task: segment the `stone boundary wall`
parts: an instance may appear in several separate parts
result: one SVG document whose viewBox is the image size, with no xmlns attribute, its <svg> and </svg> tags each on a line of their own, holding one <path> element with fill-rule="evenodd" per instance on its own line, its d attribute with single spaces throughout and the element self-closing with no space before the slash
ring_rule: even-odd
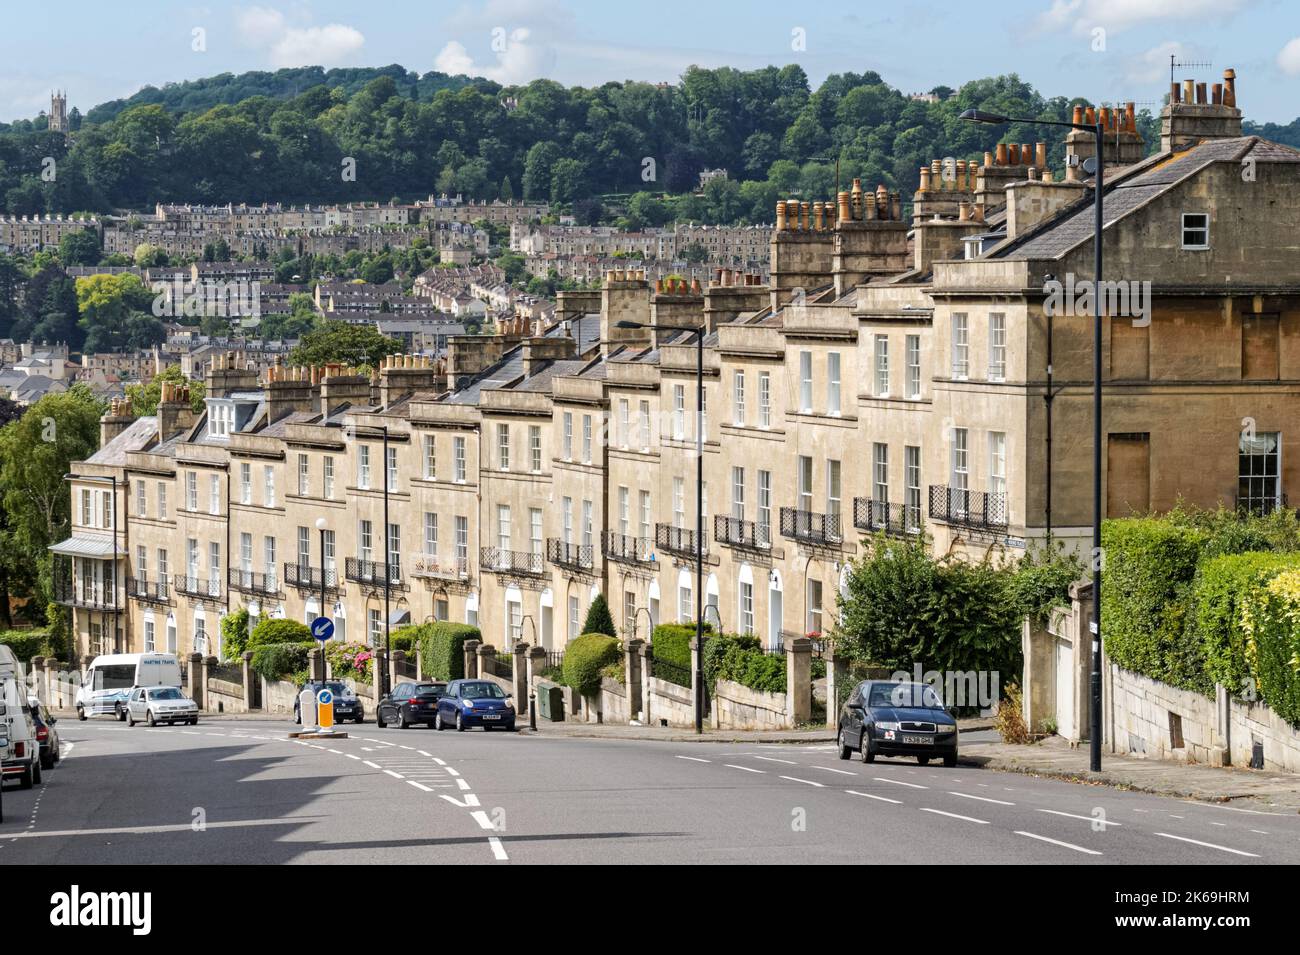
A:
<svg viewBox="0 0 1300 955">
<path fill-rule="evenodd" d="M 742 730 L 788 729 L 793 725 L 788 716 L 788 696 L 784 693 L 771 693 L 752 689 L 736 682 L 719 679 L 712 700 L 713 724 L 715 728 Z"/>
</svg>

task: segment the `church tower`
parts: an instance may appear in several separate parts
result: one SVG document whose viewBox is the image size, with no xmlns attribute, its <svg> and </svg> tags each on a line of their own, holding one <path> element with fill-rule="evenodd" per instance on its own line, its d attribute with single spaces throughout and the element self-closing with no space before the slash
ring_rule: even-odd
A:
<svg viewBox="0 0 1300 955">
<path fill-rule="evenodd" d="M 66 103 L 66 92 L 54 91 L 51 97 L 51 105 L 48 117 L 48 127 L 51 132 L 67 133 L 70 129 Z"/>
</svg>

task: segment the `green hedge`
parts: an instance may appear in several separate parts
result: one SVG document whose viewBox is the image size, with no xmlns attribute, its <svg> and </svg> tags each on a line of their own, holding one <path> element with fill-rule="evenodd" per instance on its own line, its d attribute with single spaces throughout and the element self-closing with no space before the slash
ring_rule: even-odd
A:
<svg viewBox="0 0 1300 955">
<path fill-rule="evenodd" d="M 1102 605 L 1103 634 L 1107 653 L 1117 665 L 1169 684 L 1205 693 L 1212 692 L 1213 683 L 1206 675 L 1204 658 L 1194 627 L 1190 627 L 1192 584 L 1206 534 L 1198 529 L 1155 518 L 1137 518 L 1105 521 L 1102 536 L 1104 559 Z"/>
<path fill-rule="evenodd" d="M 314 641 L 263 644 L 255 647 L 252 652 L 251 669 L 267 680 L 274 682 L 285 678 L 297 672 L 306 670 L 308 663 L 308 652 L 316 646 Z"/>
<path fill-rule="evenodd" d="M 615 638 L 601 634 L 584 634 L 568 642 L 563 662 L 564 683 L 583 696 L 592 696 L 598 692 L 601 682 L 601 670 L 608 665 L 618 663 L 621 658 L 619 643 Z"/>
<path fill-rule="evenodd" d="M 705 640 L 703 655 L 703 669 L 706 686 L 711 688 L 715 686 L 725 656 L 732 648 L 737 647 L 744 649 L 757 650 L 761 648 L 761 644 L 756 636 L 749 634 L 721 634 Z"/>
<path fill-rule="evenodd" d="M 248 625 L 250 617 L 248 608 L 241 608 L 221 618 L 220 625 L 222 636 L 222 650 L 226 660 L 237 660 L 248 647 L 249 634 Z"/>
<path fill-rule="evenodd" d="M 251 649 L 255 651 L 258 647 L 276 644 L 299 643 L 307 642 L 311 646 L 312 636 L 308 626 L 296 620 L 262 617 L 250 635 L 245 649 Z"/>
<path fill-rule="evenodd" d="M 1212 682 L 1222 683 L 1235 696 L 1247 695 L 1252 675 L 1247 650 L 1247 636 L 1242 625 L 1243 602 L 1249 594 L 1258 591 L 1281 570 L 1300 565 L 1300 554 L 1260 553 L 1256 552 L 1215 557 L 1202 563 L 1195 582 L 1193 603 L 1196 631 L 1200 641 L 1207 675 Z"/>
<path fill-rule="evenodd" d="M 422 657 L 422 666 L 424 678 L 447 681 L 464 677 L 464 643 L 471 639 L 481 640 L 481 631 L 476 627 L 466 624 L 443 621 L 404 626 L 393 632 L 391 638 L 394 649 L 403 649 L 409 654 L 418 649 Z"/>
<path fill-rule="evenodd" d="M 765 654 L 760 650 L 748 648 L 733 642 L 722 656 L 716 677 L 735 682 L 754 690 L 772 693 L 785 693 L 787 689 L 787 669 L 785 656 Z"/>
<path fill-rule="evenodd" d="M 34 656 L 49 654 L 49 634 L 47 630 L 41 629 L 11 630 L 0 632 L 0 644 L 8 645 L 20 663 L 27 665 Z"/>
<path fill-rule="evenodd" d="M 1258 695 L 1273 711 L 1293 725 L 1300 726 L 1300 568 L 1292 567 L 1277 574 L 1261 588 L 1245 595 L 1242 610 L 1242 624 L 1247 636 L 1246 655 L 1252 673 L 1257 681 Z"/>
</svg>

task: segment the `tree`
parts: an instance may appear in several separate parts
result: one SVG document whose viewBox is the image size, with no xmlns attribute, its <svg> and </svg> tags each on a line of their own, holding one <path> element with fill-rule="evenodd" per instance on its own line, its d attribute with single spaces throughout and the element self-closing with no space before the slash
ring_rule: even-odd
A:
<svg viewBox="0 0 1300 955">
<path fill-rule="evenodd" d="M 161 385 L 166 382 L 187 386 L 190 390 L 190 398 L 191 410 L 198 414 L 204 409 L 205 385 L 202 381 L 189 380 L 182 373 L 179 365 L 169 366 L 147 383 L 142 384 L 134 383 L 125 385 L 125 395 L 131 401 L 133 413 L 138 416 L 147 416 L 156 414 L 161 394 Z"/>
<path fill-rule="evenodd" d="M 87 228 L 78 231 L 65 233 L 59 243 L 59 259 L 66 266 L 80 265 L 85 266 L 94 265 L 99 261 L 101 253 L 100 243 L 97 231 L 91 228 Z"/>
<path fill-rule="evenodd" d="M 315 366 L 330 363 L 339 363 L 349 366 L 378 366 L 385 356 L 401 351 L 400 342 L 382 335 L 371 325 L 354 325 L 331 319 L 304 336 L 299 345 L 288 355 L 288 364 L 299 366 Z"/>
<path fill-rule="evenodd" d="M 78 324 L 84 334 L 85 349 L 90 352 L 118 351 L 126 347 L 130 338 L 147 341 L 147 346 L 160 341 L 159 334 L 163 332 L 161 322 L 146 313 L 152 306 L 154 295 L 136 275 L 129 273 L 92 275 L 77 279 L 75 289 L 80 318 Z"/>
<path fill-rule="evenodd" d="M 613 637 L 617 637 L 617 631 L 607 603 L 603 593 L 597 593 L 590 606 L 583 625 L 582 634 L 589 634 L 598 633 Z"/>
</svg>

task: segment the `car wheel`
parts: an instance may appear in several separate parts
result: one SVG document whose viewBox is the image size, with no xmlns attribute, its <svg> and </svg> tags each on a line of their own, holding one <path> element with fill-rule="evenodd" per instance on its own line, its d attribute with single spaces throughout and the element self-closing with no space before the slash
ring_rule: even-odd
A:
<svg viewBox="0 0 1300 955">
<path fill-rule="evenodd" d="M 457 712 L 455 728 L 459 732 L 463 732 L 465 728 L 463 720 L 463 713 Z"/>
<path fill-rule="evenodd" d="M 404 713 L 399 707 L 398 712 L 398 724 L 399 728 L 404 730 L 409 728 L 411 724 Z"/>
<path fill-rule="evenodd" d="M 355 724 L 361 724 L 365 722 L 364 715 L 358 715 L 355 719 Z"/>
<path fill-rule="evenodd" d="M 860 760 L 865 763 L 871 763 L 875 761 L 876 755 L 871 748 L 869 731 L 864 730 L 862 736 L 859 749 Z"/>
<path fill-rule="evenodd" d="M 387 723 L 384 718 L 382 709 L 376 709 L 376 724 L 377 728 L 383 729 L 387 727 Z"/>
<path fill-rule="evenodd" d="M 33 769 L 33 782 L 36 784 L 40 784 L 42 780 L 42 763 L 39 758 L 34 762 Z"/>
<path fill-rule="evenodd" d="M 77 716 L 80 721 L 85 721 L 87 718 L 83 707 L 78 704 L 77 708 Z"/>
<path fill-rule="evenodd" d="M 55 745 L 52 749 L 52 758 L 54 763 L 57 763 L 61 761 L 61 754 L 59 751 L 60 747 Z"/>
<path fill-rule="evenodd" d="M 148 710 L 147 713 L 147 724 L 151 727 L 157 727 L 157 721 L 154 714 L 152 710 Z"/>
<path fill-rule="evenodd" d="M 918 756 L 917 761 L 920 766 L 927 766 L 930 761 L 930 757 L 926 756 Z"/>
<path fill-rule="evenodd" d="M 125 721 L 127 716 L 125 708 L 119 704 L 115 704 L 115 717 L 120 721 Z"/>
<path fill-rule="evenodd" d="M 29 790 L 33 787 L 34 777 L 32 766 L 28 766 L 23 772 L 20 782 L 20 788 L 24 790 Z"/>
<path fill-rule="evenodd" d="M 190 725 L 198 725 L 199 721 L 199 717 L 195 716 L 188 721 Z"/>
<path fill-rule="evenodd" d="M 40 762 L 42 769 L 52 769 L 54 765 L 54 759 L 52 754 L 47 751 L 41 755 Z"/>
<path fill-rule="evenodd" d="M 128 717 L 127 721 L 129 727 L 133 727 L 137 722 L 128 710 Z"/>
<path fill-rule="evenodd" d="M 294 714 L 294 723 L 301 726 L 301 714 L 299 709 L 295 709 Z"/>
<path fill-rule="evenodd" d="M 844 730 L 840 726 L 837 737 L 837 742 L 840 760 L 847 760 L 850 758 L 852 751 L 850 747 L 846 745 Z"/>
<path fill-rule="evenodd" d="M 433 728 L 437 731 L 442 731 L 444 727 L 440 710 L 435 714 L 435 717 Z"/>
<path fill-rule="evenodd" d="M 943 757 L 943 765 L 948 768 L 952 768 L 956 766 L 958 757 L 957 752 L 955 751 L 950 754 L 945 754 Z"/>
</svg>

